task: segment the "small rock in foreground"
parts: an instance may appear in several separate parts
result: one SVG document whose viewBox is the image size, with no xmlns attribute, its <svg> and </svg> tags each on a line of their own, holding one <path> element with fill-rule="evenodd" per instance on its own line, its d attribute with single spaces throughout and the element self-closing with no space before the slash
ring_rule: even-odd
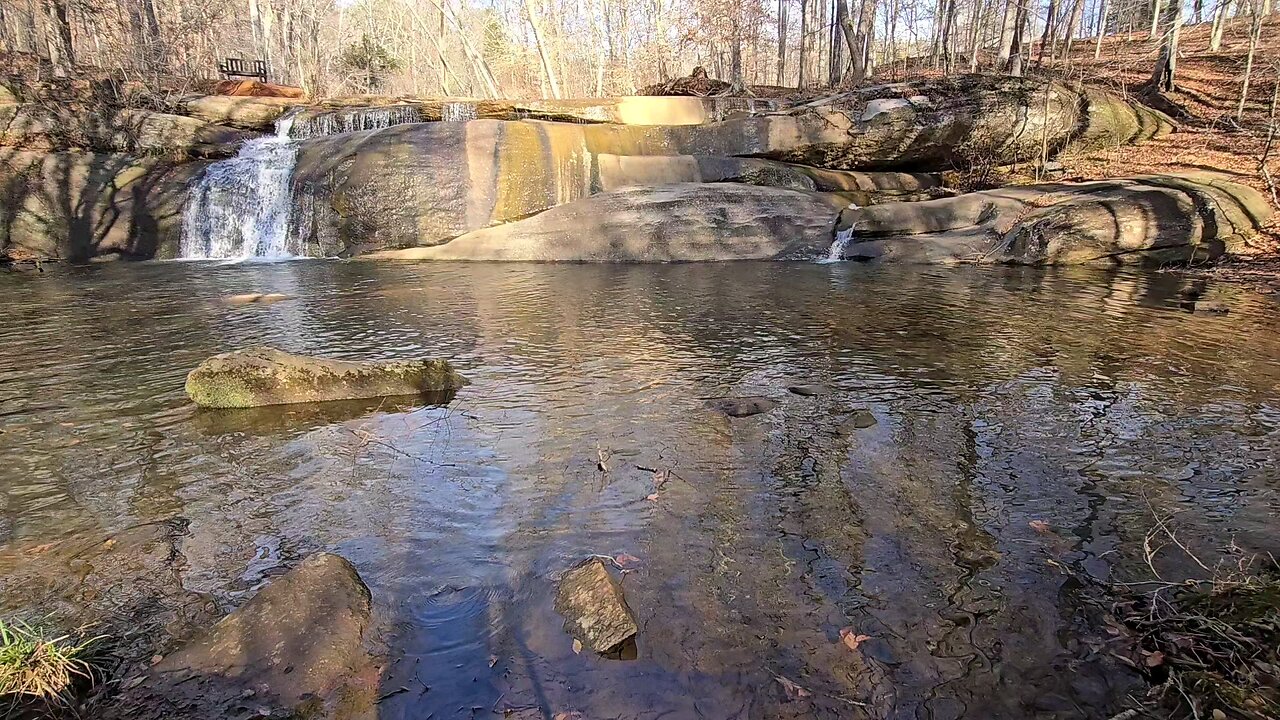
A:
<svg viewBox="0 0 1280 720">
<path fill-rule="evenodd" d="M 597 653 L 607 653 L 637 634 L 638 628 L 633 614 L 626 602 L 621 586 L 610 574 L 601 559 L 591 558 L 579 564 L 565 573 L 561 578 L 554 607 L 565 619 L 563 628 L 586 647 Z"/>
<path fill-rule="evenodd" d="M 746 417 L 770 411 L 776 407 L 778 402 L 766 397 L 745 397 L 741 398 L 721 398 L 708 401 L 707 406 L 734 418 Z"/>
<path fill-rule="evenodd" d="M 853 429 L 865 429 L 876 425 L 878 422 L 875 416 L 870 411 L 864 410 L 859 410 L 850 415 L 843 423 L 845 427 Z"/>
<path fill-rule="evenodd" d="M 455 390 L 469 383 L 443 359 L 387 362 L 350 362 L 307 357 L 268 347 L 256 347 L 214 356 L 203 362 L 187 376 L 186 390 L 193 402 L 204 407 L 217 408 L 243 408 L 298 403 L 412 395 Z"/>
</svg>

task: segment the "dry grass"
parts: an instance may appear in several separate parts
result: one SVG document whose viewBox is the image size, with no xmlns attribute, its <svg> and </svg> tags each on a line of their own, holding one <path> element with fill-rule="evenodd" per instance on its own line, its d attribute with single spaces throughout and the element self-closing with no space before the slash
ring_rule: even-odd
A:
<svg viewBox="0 0 1280 720">
<path fill-rule="evenodd" d="M 65 708 L 73 704 L 77 691 L 94 686 L 101 678 L 100 664 L 102 656 L 99 651 L 101 636 L 78 641 L 67 635 L 52 636 L 25 623 L 0 621 L 0 702 L 9 714 L 31 706 Z"/>
</svg>

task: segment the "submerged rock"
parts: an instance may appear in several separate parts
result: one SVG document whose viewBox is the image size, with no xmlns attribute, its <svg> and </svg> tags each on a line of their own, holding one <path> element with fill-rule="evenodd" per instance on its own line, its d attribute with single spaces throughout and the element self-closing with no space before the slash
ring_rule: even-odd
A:
<svg viewBox="0 0 1280 720">
<path fill-rule="evenodd" d="M 723 413 L 728 416 L 737 418 L 746 417 L 767 412 L 777 407 L 778 403 L 770 398 L 757 396 L 736 398 L 721 398 L 708 401 L 707 406 L 712 409 Z"/>
<path fill-rule="evenodd" d="M 1255 190 L 1208 173 L 1165 175 L 1080 183 L 1054 183 L 1012 187 L 917 203 L 893 203 L 844 211 L 839 226 L 853 229 L 855 241 L 846 246 L 845 258 L 880 259 L 919 263 L 1002 262 L 1017 264 L 1138 264 L 1151 265 L 1217 259 L 1228 254 L 1251 253 L 1249 241 L 1273 213 L 1265 198 Z"/>
<path fill-rule="evenodd" d="M 636 635 L 638 628 L 633 613 L 627 604 L 620 584 L 614 579 L 600 559 L 590 558 L 561 575 L 554 607 L 564 618 L 564 629 L 587 648 L 598 653 L 607 653 Z"/>
<path fill-rule="evenodd" d="M 370 662 L 362 640 L 370 618 L 371 596 L 354 567 L 342 557 L 319 552 L 271 583 L 245 605 L 222 620 L 203 637 L 165 657 L 113 703 L 109 717 L 135 720 L 184 717 L 215 718 L 251 715 L 289 716 L 305 704 L 316 717 L 324 717 L 316 707 L 339 692 L 347 679 Z"/>
<path fill-rule="evenodd" d="M 804 384 L 789 386 L 788 391 L 794 394 L 806 397 L 810 397 L 828 394 L 833 390 L 829 386 L 818 384 Z"/>
<path fill-rule="evenodd" d="M 244 408 L 284 404 L 419 394 L 459 389 L 467 383 L 466 379 L 456 373 L 446 360 L 428 360 L 384 362 L 353 362 L 314 358 L 289 353 L 268 347 L 256 347 L 213 356 L 188 374 L 185 391 L 196 404 L 212 408 Z"/>
<path fill-rule="evenodd" d="M 831 243 L 839 204 L 816 194 L 735 184 L 682 184 L 635 188 L 598 195 L 548 210 L 525 220 L 474 231 L 442 245 L 380 252 L 368 255 L 378 259 L 611 262 L 677 262 L 758 259 L 801 259 L 825 255 Z"/>
</svg>

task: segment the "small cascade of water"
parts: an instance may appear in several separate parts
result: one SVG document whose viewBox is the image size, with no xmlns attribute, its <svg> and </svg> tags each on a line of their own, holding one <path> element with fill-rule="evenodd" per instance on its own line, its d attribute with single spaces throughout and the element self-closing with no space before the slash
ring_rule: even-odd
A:
<svg viewBox="0 0 1280 720">
<path fill-rule="evenodd" d="M 447 122 L 464 122 L 477 119 L 477 108 L 473 103 L 455 102 L 447 102 L 442 107 L 442 115 L 441 120 Z"/>
<path fill-rule="evenodd" d="M 383 129 L 397 125 L 424 122 L 421 109 L 415 105 L 395 105 L 384 107 L 358 108 L 311 114 L 306 116 L 291 124 L 288 134 L 292 139 L 302 139 L 362 131 Z"/>
<path fill-rule="evenodd" d="M 837 231 L 826 257 L 816 261 L 820 264 L 826 264 L 840 262 L 844 260 L 844 256 L 847 249 L 854 236 L 854 229 L 852 225 L 850 227 Z M 847 209 L 857 209 L 858 205 L 850 203 Z"/>
<path fill-rule="evenodd" d="M 236 156 L 211 164 L 194 186 L 184 206 L 179 257 L 186 259 L 253 258 L 288 258 L 300 253 L 301 248 L 290 242 L 289 231 L 291 212 L 291 181 L 297 155 L 297 144 L 288 136 L 294 120 L 292 114 L 277 121 L 275 135 L 247 141 Z"/>
</svg>

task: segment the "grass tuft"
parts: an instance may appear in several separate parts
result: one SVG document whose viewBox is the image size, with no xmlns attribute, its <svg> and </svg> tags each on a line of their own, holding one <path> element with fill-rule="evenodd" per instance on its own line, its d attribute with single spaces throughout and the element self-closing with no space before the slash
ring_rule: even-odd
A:
<svg viewBox="0 0 1280 720">
<path fill-rule="evenodd" d="M 77 690 L 93 686 L 102 678 L 100 644 L 102 636 L 76 641 L 69 634 L 51 637 L 43 631 L 20 621 L 6 622 L 0 619 L 0 703 L 11 709 L 36 704 L 54 707 L 67 707 L 73 704 Z"/>
</svg>

